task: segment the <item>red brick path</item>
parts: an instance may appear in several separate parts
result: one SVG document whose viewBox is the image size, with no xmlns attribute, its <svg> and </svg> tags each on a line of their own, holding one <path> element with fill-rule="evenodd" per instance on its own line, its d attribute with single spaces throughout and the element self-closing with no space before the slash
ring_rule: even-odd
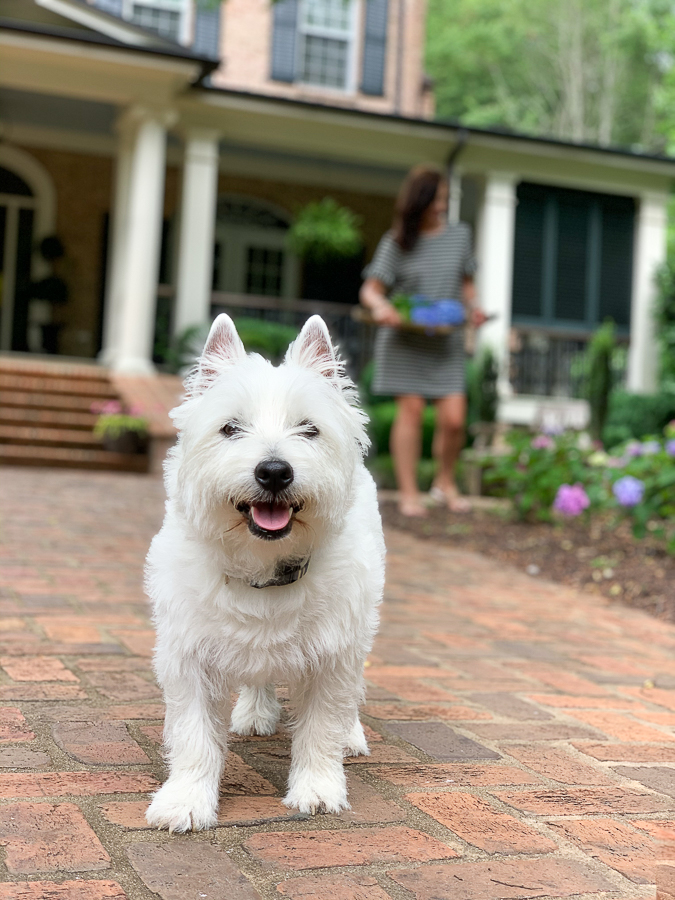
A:
<svg viewBox="0 0 675 900">
<path fill-rule="evenodd" d="M 675 628 L 633 611 L 527 577 L 485 558 L 389 533 L 389 568 L 383 627 L 367 669 L 369 692 L 363 719 L 369 727 L 372 757 L 349 761 L 351 812 L 308 819 L 281 806 L 290 753 L 287 734 L 236 740 L 225 772 L 219 827 L 204 834 L 173 837 L 146 829 L 143 816 L 149 794 L 164 776 L 159 747 L 163 709 L 149 666 L 153 640 L 141 587 L 141 566 L 148 543 L 162 517 L 163 490 L 159 480 L 141 476 L 5 468 L 0 477 L 0 900 L 237 900 L 318 898 L 322 900 L 499 900 L 503 898 L 653 898 L 658 877 L 660 898 L 675 897 Z"/>
</svg>

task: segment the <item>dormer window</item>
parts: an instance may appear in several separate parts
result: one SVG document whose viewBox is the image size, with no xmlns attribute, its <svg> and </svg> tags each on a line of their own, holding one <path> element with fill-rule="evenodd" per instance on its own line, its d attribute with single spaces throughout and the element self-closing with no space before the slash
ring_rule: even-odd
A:
<svg viewBox="0 0 675 900">
<path fill-rule="evenodd" d="M 154 32 L 165 38 L 181 43 L 185 43 L 187 35 L 188 17 L 188 2 L 183 0 L 131 0 L 122 0 L 122 17 L 141 27 Z"/>
<path fill-rule="evenodd" d="M 273 25 L 271 56 L 271 78 L 276 81 L 304 84 L 347 93 L 355 93 L 359 82 L 358 71 L 360 62 L 360 89 L 362 93 L 380 95 L 384 94 L 384 74 L 388 12 L 388 0 L 291 0 L 277 0 L 272 7 Z M 363 33 L 359 38 L 359 12 L 363 5 L 365 11 Z"/>
<path fill-rule="evenodd" d="M 305 83 L 341 90 L 353 90 L 353 70 L 356 3 L 352 0 L 302 0 L 300 7 L 300 53 L 299 80 Z"/>
</svg>

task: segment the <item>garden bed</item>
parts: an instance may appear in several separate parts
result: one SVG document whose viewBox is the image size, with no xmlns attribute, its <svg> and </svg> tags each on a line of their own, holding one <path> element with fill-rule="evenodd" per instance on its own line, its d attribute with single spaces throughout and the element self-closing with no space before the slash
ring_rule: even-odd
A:
<svg viewBox="0 0 675 900">
<path fill-rule="evenodd" d="M 665 621 L 675 621 L 675 557 L 666 553 L 662 541 L 649 536 L 639 541 L 633 537 L 629 521 L 623 520 L 617 524 L 614 516 L 596 516 L 591 523 L 579 518 L 554 524 L 514 521 L 506 511 L 475 510 L 466 514 L 454 514 L 442 508 L 431 509 L 426 520 L 403 517 L 392 500 L 381 503 L 382 518 L 386 525 L 410 532 L 421 538 L 438 541 L 447 546 L 475 551 L 516 566 L 534 577 L 545 578 L 583 590 L 604 595 L 613 601 L 639 608 Z"/>
</svg>

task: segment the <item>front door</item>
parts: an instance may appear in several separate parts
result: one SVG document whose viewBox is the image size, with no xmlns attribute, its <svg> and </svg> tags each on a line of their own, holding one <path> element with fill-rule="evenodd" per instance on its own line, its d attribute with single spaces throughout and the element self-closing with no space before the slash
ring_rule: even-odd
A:
<svg viewBox="0 0 675 900">
<path fill-rule="evenodd" d="M 31 278 L 31 265 L 35 200 L 29 187 L 19 176 L 0 166 L 0 350 L 28 351 L 29 347 L 28 340 L 28 320 Z"/>
</svg>

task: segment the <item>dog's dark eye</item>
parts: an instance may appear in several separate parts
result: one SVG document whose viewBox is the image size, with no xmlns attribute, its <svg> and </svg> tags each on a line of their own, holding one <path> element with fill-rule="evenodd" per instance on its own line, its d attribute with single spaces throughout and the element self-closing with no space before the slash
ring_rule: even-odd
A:
<svg viewBox="0 0 675 900">
<path fill-rule="evenodd" d="M 313 439 L 319 435 L 319 429 L 315 425 L 308 421 L 304 421 L 299 424 L 300 435 L 309 439 Z"/>
<path fill-rule="evenodd" d="M 233 422 L 227 422 L 220 430 L 221 434 L 227 437 L 231 437 L 235 436 L 241 432 L 241 427 L 237 423 Z"/>
</svg>

